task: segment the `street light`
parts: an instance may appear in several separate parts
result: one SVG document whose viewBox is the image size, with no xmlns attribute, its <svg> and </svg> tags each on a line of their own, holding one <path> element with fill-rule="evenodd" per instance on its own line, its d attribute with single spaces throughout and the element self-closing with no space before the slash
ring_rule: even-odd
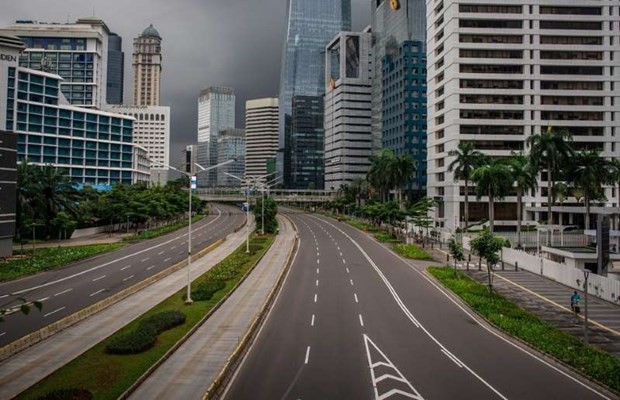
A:
<svg viewBox="0 0 620 400">
<path fill-rule="evenodd" d="M 167 167 L 180 173 L 188 177 L 189 179 L 188 195 L 189 199 L 188 236 L 188 248 L 187 271 L 187 296 L 184 304 L 189 304 L 193 303 L 191 296 L 191 278 L 190 274 L 191 266 L 192 233 L 191 227 L 192 213 L 192 190 L 196 188 L 195 175 L 168 165 L 161 164 L 161 166 Z M 205 168 L 197 164 L 195 165 L 202 169 L 195 174 L 207 171 L 226 165 L 236 161 L 236 159 L 231 159 L 224 162 Z"/>
<path fill-rule="evenodd" d="M 588 280 L 590 272 L 588 269 L 584 269 L 583 271 L 585 283 L 584 281 L 584 311 L 585 315 L 584 322 L 584 340 L 587 345 L 588 343 Z"/>
</svg>

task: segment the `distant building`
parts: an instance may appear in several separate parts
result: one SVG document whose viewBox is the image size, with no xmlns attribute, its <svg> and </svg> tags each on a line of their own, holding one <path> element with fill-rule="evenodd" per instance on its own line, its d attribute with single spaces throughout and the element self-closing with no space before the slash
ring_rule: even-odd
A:
<svg viewBox="0 0 620 400">
<path fill-rule="evenodd" d="M 204 143 L 208 144 L 198 147 L 199 155 L 198 154 L 199 163 L 204 167 L 213 166 L 217 164 L 218 155 L 217 148 L 218 132 L 235 127 L 235 96 L 233 88 L 221 87 L 209 87 L 201 92 L 198 101 L 198 133 L 197 140 L 199 144 Z M 217 169 L 198 175 L 197 182 L 199 187 L 213 186 L 217 185 Z M 207 154 L 201 154 L 202 151 L 207 151 Z"/>
<path fill-rule="evenodd" d="M 110 33 L 109 37 L 108 56 L 107 81 L 106 86 L 107 90 L 106 99 L 107 104 L 122 104 L 124 95 L 124 53 L 122 50 L 122 38 L 115 33 Z"/>
<path fill-rule="evenodd" d="M 183 170 L 188 173 L 195 174 L 197 170 L 196 165 L 198 161 L 197 158 L 197 145 L 187 145 L 184 150 L 183 153 L 184 166 Z"/>
<path fill-rule="evenodd" d="M 58 75 L 63 78 L 60 89 L 70 104 L 90 108 L 101 108 L 108 100 L 107 89 L 110 82 L 112 87 L 117 87 L 120 82 L 117 75 L 108 78 L 108 71 L 120 68 L 117 49 L 117 36 L 111 33 L 104 21 L 92 17 L 79 19 L 74 23 L 42 23 L 31 21 L 19 21 L 7 28 L 0 29 L 0 35 L 9 35 L 18 36 L 27 47 L 20 57 L 19 66 Z M 109 68 L 109 48 L 111 35 L 115 36 L 113 42 L 113 66 Z"/>
<path fill-rule="evenodd" d="M 238 178 L 242 178 L 245 171 L 245 162 L 246 144 L 245 131 L 242 129 L 228 129 L 220 131 L 217 139 L 218 143 L 218 154 L 217 165 L 235 158 L 235 162 L 222 166 L 217 169 L 217 178 L 218 176 L 217 186 L 222 187 L 227 187 L 231 186 L 240 187 L 242 182 Z M 234 177 L 229 175 L 234 175 Z"/>
<path fill-rule="evenodd" d="M 349 184 L 358 178 L 365 178 L 371 166 L 372 146 L 371 123 L 371 103 L 373 62 L 371 48 L 371 35 L 368 31 L 364 33 L 342 32 L 327 45 L 325 59 L 325 80 L 326 84 L 324 130 L 325 189 L 333 190 Z"/>
<path fill-rule="evenodd" d="M 160 106 L 160 94 L 162 63 L 161 45 L 162 39 L 159 33 L 151 24 L 133 41 L 133 70 L 134 84 L 133 93 L 134 105 L 141 106 Z"/>
<path fill-rule="evenodd" d="M 278 148 L 278 98 L 265 98 L 263 99 L 250 100 L 246 102 L 245 127 L 246 138 L 245 176 L 260 177 L 272 172 L 268 170 L 268 164 L 275 162 Z"/>
</svg>

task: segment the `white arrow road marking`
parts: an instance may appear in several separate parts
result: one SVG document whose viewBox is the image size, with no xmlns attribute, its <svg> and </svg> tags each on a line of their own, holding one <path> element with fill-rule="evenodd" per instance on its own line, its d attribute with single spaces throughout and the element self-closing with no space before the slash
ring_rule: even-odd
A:
<svg viewBox="0 0 620 400">
<path fill-rule="evenodd" d="M 401 395 L 411 399 L 424 400 L 424 399 L 420 394 L 389 359 L 365 333 L 363 336 L 367 355 L 368 362 L 371 373 L 372 384 L 374 389 L 376 400 L 382 400 L 390 397 L 394 395 Z M 409 389 L 409 391 L 394 388 L 380 395 L 378 391 L 377 384 L 385 380 L 393 380 L 406 385 Z M 378 378 L 375 374 L 375 367 L 385 367 L 391 369 L 392 373 L 380 375 Z M 371 354 L 370 346 L 380 355 L 382 359 L 375 362 L 373 362 Z"/>
</svg>

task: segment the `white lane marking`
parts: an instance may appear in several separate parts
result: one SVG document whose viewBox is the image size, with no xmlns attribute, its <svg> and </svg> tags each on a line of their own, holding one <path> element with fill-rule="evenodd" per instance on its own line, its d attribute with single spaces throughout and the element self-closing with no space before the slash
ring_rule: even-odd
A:
<svg viewBox="0 0 620 400">
<path fill-rule="evenodd" d="M 352 279 L 350 279 L 350 283 L 352 287 L 354 284 Z"/>
<path fill-rule="evenodd" d="M 0 296 L 0 299 L 2 299 L 10 296 L 7 294 L 5 295 Z"/>
<path fill-rule="evenodd" d="M 177 240 L 181 237 L 188 235 L 184 234 L 182 235 L 171 239 L 167 241 L 143 250 L 108 262 L 74 274 L 63 278 L 32 287 L 24 289 L 11 293 L 13 295 L 17 295 L 35 290 L 53 285 L 88 273 L 135 256 L 152 250 L 162 246 L 167 245 Z M 204 229 L 221 217 L 222 213 L 218 208 L 218 216 L 214 220 L 198 228 L 197 230 Z"/>
<path fill-rule="evenodd" d="M 170 248 L 172 249 L 170 250 L 174 250 L 176 247 L 176 246 L 174 246 Z M 188 196 L 189 196 L 189 195 L 188 194 Z"/>
<path fill-rule="evenodd" d="M 308 346 L 306 352 L 305 359 L 304 363 L 307 364 L 308 364 L 310 351 L 310 346 Z"/>
<path fill-rule="evenodd" d="M 339 254 L 342 258 L 343 255 L 341 251 Z"/>
<path fill-rule="evenodd" d="M 47 297 L 37 300 L 39 302 L 43 302 L 49 299 L 51 297 Z"/>
<path fill-rule="evenodd" d="M 343 257 L 342 262 L 343 260 L 343 264 L 346 264 L 346 261 Z"/>
<path fill-rule="evenodd" d="M 317 288 L 319 285 L 319 281 L 317 278 L 316 283 Z"/>
<path fill-rule="evenodd" d="M 165 263 L 171 260 L 170 256 L 168 259 L 167 257 L 164 261 L 164 263 Z"/>
<path fill-rule="evenodd" d="M 67 307 L 64 306 L 62 307 L 61 307 L 51 312 L 44 315 L 44 317 L 47 317 L 63 310 Z"/>
<path fill-rule="evenodd" d="M 314 302 L 316 303 L 317 302 L 318 296 L 316 293 L 314 296 Z"/>
<path fill-rule="evenodd" d="M 317 268 L 317 274 L 321 273 L 320 272 L 319 268 Z"/>
<path fill-rule="evenodd" d="M 320 254 L 317 250 L 317 257 L 320 257 Z"/>
<path fill-rule="evenodd" d="M 71 288 L 67 289 L 61 292 L 55 294 L 54 296 L 59 296 L 63 294 L 65 294 L 73 290 L 74 289 Z"/>
<path fill-rule="evenodd" d="M 149 257 L 145 258 L 140 261 L 143 263 L 149 260 L 151 258 Z"/>
<path fill-rule="evenodd" d="M 313 313 L 311 320 L 311 326 L 314 326 L 315 320 L 315 316 Z"/>
<path fill-rule="evenodd" d="M 4 336 L 6 333 L 7 332 L 2 332 L 1 334 L 0 332 L 0 337 Z"/>
<path fill-rule="evenodd" d="M 359 303 L 358 297 L 356 293 L 354 293 L 354 298 L 356 303 Z"/>
<path fill-rule="evenodd" d="M 166 252 L 164 251 L 162 251 L 158 253 L 158 255 L 162 255 Z"/>
<path fill-rule="evenodd" d="M 456 358 L 452 355 L 453 354 L 448 352 L 444 349 L 441 349 L 442 354 L 443 353 L 460 368 L 463 368 L 463 364 Z"/>
<path fill-rule="evenodd" d="M 338 230 L 350 240 L 358 249 L 371 265 L 376 272 L 377 272 L 381 279 L 387 287 L 392 296 L 398 305 L 405 314 L 416 327 L 422 329 L 425 334 L 442 349 L 448 352 L 450 351 L 440 342 L 416 319 L 408 308 L 404 304 L 391 284 L 369 255 L 364 250 L 359 243 L 352 238 L 345 232 L 334 226 Z M 457 357 L 453 355 L 453 357 L 461 363 L 463 367 L 498 396 L 504 400 L 508 399 L 504 396 L 488 382 L 476 373 Z M 327 222 L 329 224 L 333 226 L 331 223 Z"/>
<path fill-rule="evenodd" d="M 340 251 L 340 247 L 338 246 L 337 245 L 337 250 Z"/>
<path fill-rule="evenodd" d="M 361 314 L 359 314 L 359 318 L 360 324 L 363 328 L 364 326 L 363 318 Z"/>
<path fill-rule="evenodd" d="M 96 282 L 97 281 L 105 278 L 106 276 L 107 275 L 102 275 L 104 276 L 101 276 L 92 280 L 92 282 Z"/>
<path fill-rule="evenodd" d="M 132 265 L 128 265 L 126 266 L 121 268 L 120 271 L 123 271 L 127 269 L 132 267 Z"/>
<path fill-rule="evenodd" d="M 317 259 L 317 264 L 320 264 L 320 259 Z"/>
<path fill-rule="evenodd" d="M 132 275 L 128 277 L 123 279 L 123 282 L 127 281 L 135 277 L 133 276 L 135 275 Z"/>
<path fill-rule="evenodd" d="M 152 269 L 156 267 L 156 265 L 152 265 L 146 268 L 147 271 Z"/>
<path fill-rule="evenodd" d="M 319 247 L 317 245 L 317 255 L 319 251 Z"/>
<path fill-rule="evenodd" d="M 107 289 L 103 288 L 105 289 L 102 289 L 89 295 L 89 297 L 91 297 L 101 293 L 105 291 Z"/>
<path fill-rule="evenodd" d="M 350 273 L 350 272 L 349 268 L 346 268 L 346 272 L 349 273 Z"/>
</svg>

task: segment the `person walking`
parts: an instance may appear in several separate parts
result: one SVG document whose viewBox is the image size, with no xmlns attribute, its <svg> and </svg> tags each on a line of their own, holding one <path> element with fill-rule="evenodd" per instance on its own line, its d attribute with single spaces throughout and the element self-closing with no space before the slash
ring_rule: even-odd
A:
<svg viewBox="0 0 620 400">
<path fill-rule="evenodd" d="M 576 292 L 575 290 L 570 299 L 571 308 L 575 315 L 576 317 L 580 312 L 580 308 L 579 303 L 581 299 L 580 296 L 577 291 Z"/>
</svg>

